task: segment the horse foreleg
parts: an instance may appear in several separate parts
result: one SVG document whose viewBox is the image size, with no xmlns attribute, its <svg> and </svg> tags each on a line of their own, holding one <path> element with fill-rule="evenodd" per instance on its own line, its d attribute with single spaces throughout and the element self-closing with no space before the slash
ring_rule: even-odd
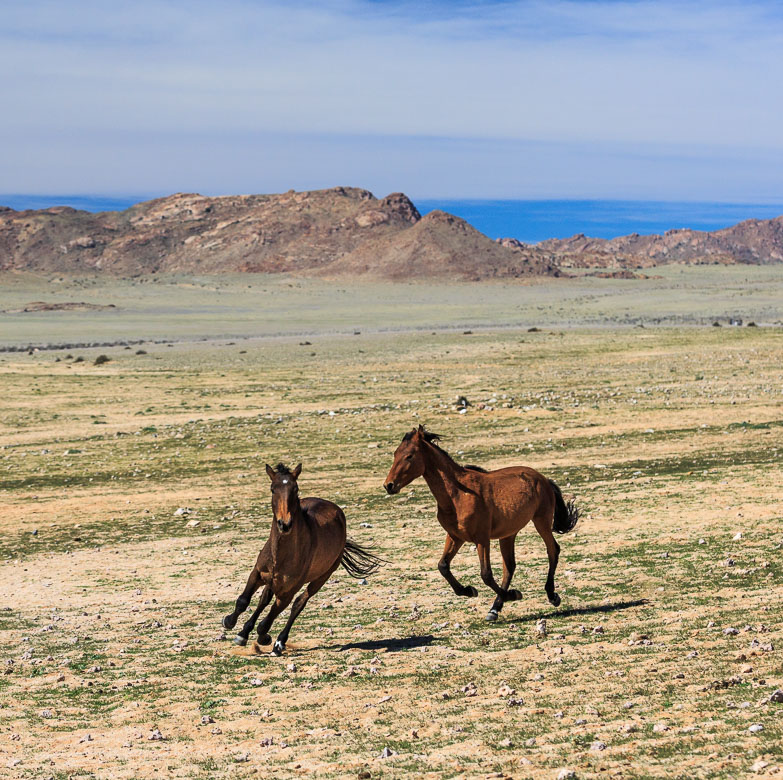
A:
<svg viewBox="0 0 783 780">
<path fill-rule="evenodd" d="M 279 615 L 290 603 L 296 591 L 296 589 L 284 596 L 277 595 L 274 603 L 257 628 L 258 634 L 257 643 L 260 645 L 267 645 L 272 641 L 269 635 L 269 631 L 274 621 Z"/>
<path fill-rule="evenodd" d="M 245 588 L 242 593 L 238 598 L 236 602 L 234 611 L 223 617 L 222 622 L 223 627 L 230 630 L 235 626 L 239 615 L 243 613 L 247 608 L 253 596 L 262 584 L 262 577 L 257 567 L 254 567 L 247 581 Z"/>
<path fill-rule="evenodd" d="M 468 597 L 475 597 L 479 594 L 475 587 L 462 585 L 451 572 L 450 563 L 463 545 L 464 541 L 455 538 L 447 533 L 443 554 L 438 564 L 438 570 L 451 586 L 456 595 Z"/>
<path fill-rule="evenodd" d="M 302 611 L 310 598 L 317 593 L 323 585 L 329 578 L 339 564 L 339 558 L 333 568 L 320 578 L 309 583 L 307 587 L 297 598 L 294 602 L 288 619 L 285 626 L 278 636 L 274 644 L 273 651 L 273 655 L 280 655 L 285 648 L 293 623 Z"/>
<path fill-rule="evenodd" d="M 234 640 L 235 644 L 242 646 L 246 645 L 249 635 L 253 628 L 259 616 L 263 610 L 269 603 L 272 597 L 271 584 L 267 584 L 262 593 L 256 609 L 251 616 L 246 622 L 243 627 Z"/>
<path fill-rule="evenodd" d="M 482 581 L 496 593 L 497 597 L 486 617 L 487 622 L 494 622 L 498 619 L 498 615 L 503 603 L 506 599 L 506 592 L 497 583 L 494 577 L 491 566 L 489 540 L 485 544 L 477 544 L 476 548 L 479 559 Z"/>
<path fill-rule="evenodd" d="M 522 598 L 522 594 L 517 590 L 510 590 L 509 587 L 516 568 L 515 551 L 515 536 L 511 537 L 507 537 L 499 541 L 500 550 L 503 563 L 503 576 L 500 587 L 502 594 L 497 596 L 492 609 L 498 613 L 502 610 L 503 604 L 507 601 L 515 601 Z"/>
<path fill-rule="evenodd" d="M 547 549 L 549 564 L 548 573 L 545 588 L 549 602 L 556 607 L 560 605 L 561 601 L 560 597 L 555 590 L 554 577 L 559 558 L 560 548 L 552 533 L 552 520 L 534 519 L 533 522 L 539 534 L 543 539 Z"/>
</svg>

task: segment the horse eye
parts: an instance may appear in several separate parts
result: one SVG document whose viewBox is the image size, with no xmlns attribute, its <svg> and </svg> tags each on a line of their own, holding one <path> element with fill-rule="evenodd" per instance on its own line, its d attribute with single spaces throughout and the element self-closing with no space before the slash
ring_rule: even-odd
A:
<svg viewBox="0 0 783 780">
<path fill-rule="evenodd" d="M 413 455 L 412 454 L 405 457 L 406 460 L 412 460 Z"/>
</svg>

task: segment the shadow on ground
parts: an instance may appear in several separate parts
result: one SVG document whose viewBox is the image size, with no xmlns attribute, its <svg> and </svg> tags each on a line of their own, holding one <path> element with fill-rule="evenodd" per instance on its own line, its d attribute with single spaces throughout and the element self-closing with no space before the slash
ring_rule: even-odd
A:
<svg viewBox="0 0 783 780">
<path fill-rule="evenodd" d="M 646 605 L 652 602 L 647 599 L 637 599 L 639 600 L 620 601 L 607 604 L 595 605 L 569 609 L 565 610 L 552 609 L 519 617 L 517 620 L 531 621 L 545 618 L 566 617 L 582 615 L 609 613 L 622 610 Z"/>
<path fill-rule="evenodd" d="M 421 635 L 404 638 L 392 638 L 386 639 L 370 640 L 314 649 L 336 650 L 341 652 L 354 649 L 361 650 L 384 650 L 388 652 L 394 652 L 404 650 L 408 650 L 431 645 L 437 638 L 432 635 Z"/>
</svg>

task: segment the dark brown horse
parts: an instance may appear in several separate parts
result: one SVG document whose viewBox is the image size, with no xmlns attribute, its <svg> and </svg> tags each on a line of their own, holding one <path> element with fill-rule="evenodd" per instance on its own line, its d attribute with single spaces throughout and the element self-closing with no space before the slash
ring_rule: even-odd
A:
<svg viewBox="0 0 783 780">
<path fill-rule="evenodd" d="M 383 485 L 389 494 L 394 494 L 422 475 L 437 501 L 437 518 L 447 533 L 444 551 L 437 567 L 457 595 L 471 597 L 479 595 L 474 587 L 461 585 L 450 570 L 450 563 L 465 541 L 476 545 L 483 582 L 497 594 L 486 620 L 495 622 L 505 602 L 521 599 L 521 592 L 509 589 L 516 565 L 514 545 L 517 533 L 531 521 L 546 545 L 549 567 L 545 588 L 549 601 L 557 607 L 561 600 L 555 590 L 554 579 L 560 548 L 552 533 L 566 533 L 575 527 L 579 514 L 573 501 L 565 502 L 558 486 L 532 468 L 517 466 L 488 471 L 475 466 L 460 466 L 436 442 L 439 437 L 420 426 L 405 435 L 394 455 L 394 462 Z M 490 542 L 498 538 L 503 564 L 503 577 L 500 585 L 494 580 L 490 560 Z"/>
<path fill-rule="evenodd" d="M 283 652 L 293 623 L 308 601 L 323 585 L 340 564 L 352 576 L 358 578 L 368 576 L 381 565 L 382 560 L 346 537 L 346 518 L 339 506 L 319 498 L 299 499 L 297 479 L 301 471 L 301 463 L 292 472 L 281 463 L 275 469 L 265 466 L 271 482 L 273 521 L 270 535 L 259 555 L 244 590 L 237 600 L 234 611 L 224 617 L 222 623 L 225 628 L 233 629 L 239 616 L 247 609 L 255 592 L 264 586 L 257 608 L 235 639 L 236 644 L 245 645 L 258 617 L 274 596 L 275 601 L 258 627 L 258 645 L 265 645 L 271 642 L 269 631 L 274 620 L 285 609 L 302 586 L 308 585 L 293 604 L 288 621 L 275 642 L 272 653 L 277 656 Z"/>
</svg>

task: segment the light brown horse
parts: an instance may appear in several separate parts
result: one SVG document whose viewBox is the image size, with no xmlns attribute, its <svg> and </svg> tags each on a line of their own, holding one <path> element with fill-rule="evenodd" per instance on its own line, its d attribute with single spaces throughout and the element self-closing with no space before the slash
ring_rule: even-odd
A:
<svg viewBox="0 0 783 780">
<path fill-rule="evenodd" d="M 479 595 L 474 587 L 462 585 L 451 572 L 450 563 L 465 541 L 476 545 L 483 582 L 497 594 L 486 620 L 495 622 L 505 602 L 521 599 L 521 592 L 509 589 L 516 565 L 514 545 L 517 533 L 531 521 L 546 545 L 549 567 L 545 588 L 550 603 L 557 607 L 561 600 L 555 590 L 554 579 L 560 548 L 552 533 L 567 533 L 576 525 L 579 513 L 573 501 L 565 502 L 558 486 L 530 467 L 516 466 L 489 471 L 474 466 L 460 466 L 436 442 L 440 437 L 420 426 L 405 435 L 394 454 L 394 462 L 383 485 L 389 494 L 395 494 L 421 475 L 437 500 L 437 519 L 448 534 L 438 568 L 458 596 L 473 597 Z M 500 585 L 494 580 L 490 560 L 490 542 L 498 538 L 503 564 L 503 577 Z"/>
<path fill-rule="evenodd" d="M 271 481 L 273 521 L 269 538 L 259 554 L 244 590 L 237 600 L 234 611 L 224 617 L 222 623 L 225 628 L 233 629 L 239 616 L 247 609 L 255 592 L 264 585 L 257 608 L 235 639 L 236 644 L 245 645 L 258 617 L 274 596 L 274 603 L 258 627 L 258 645 L 266 645 L 272 642 L 268 632 L 277 616 L 285 609 L 302 586 L 308 585 L 293 604 L 288 621 L 275 642 L 272 653 L 279 656 L 284 650 L 292 625 L 309 600 L 323 585 L 340 564 L 354 578 L 366 577 L 378 569 L 383 560 L 346 538 L 346 517 L 341 508 L 331 502 L 318 498 L 299 499 L 297 480 L 302 468 L 301 463 L 292 471 L 280 463 L 274 470 L 266 464 L 266 471 Z"/>
</svg>

